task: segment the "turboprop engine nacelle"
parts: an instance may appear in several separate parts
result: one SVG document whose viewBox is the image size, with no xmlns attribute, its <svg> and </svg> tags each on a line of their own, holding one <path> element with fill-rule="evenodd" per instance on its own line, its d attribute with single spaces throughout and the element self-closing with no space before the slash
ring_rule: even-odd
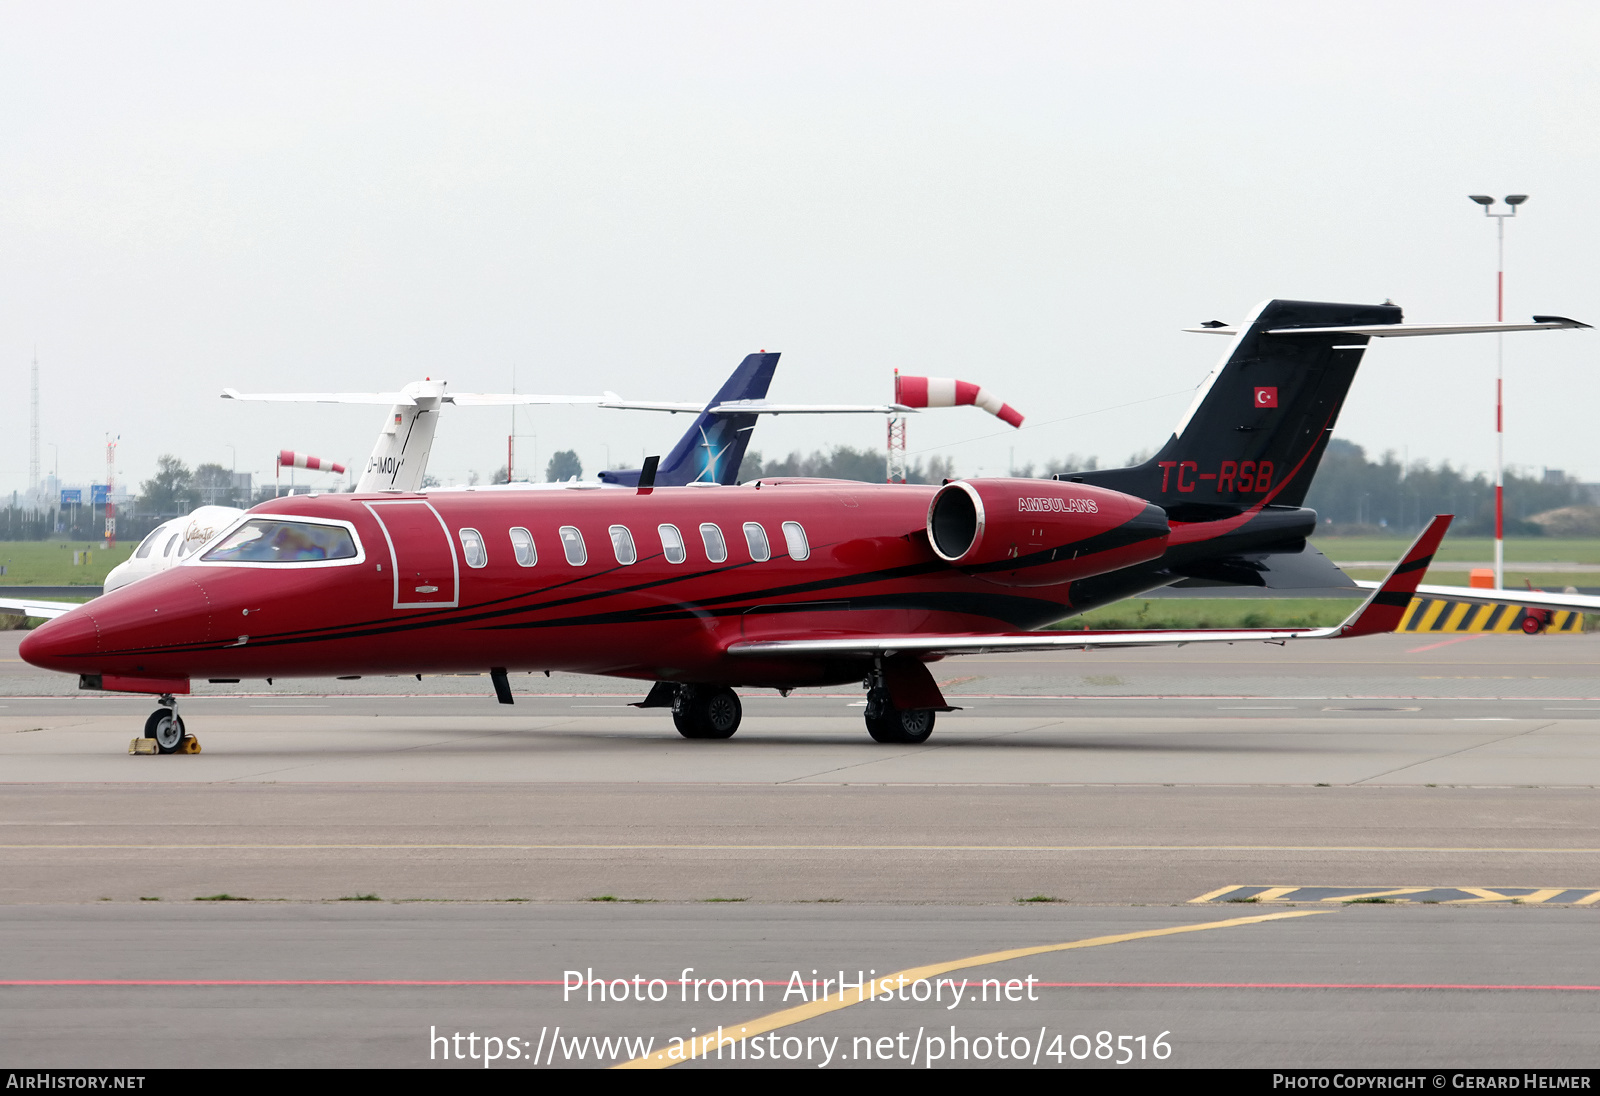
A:
<svg viewBox="0 0 1600 1096">
<path fill-rule="evenodd" d="M 1165 551 L 1170 530 L 1165 511 L 1142 500 L 1116 491 L 1079 484 L 1029 479 L 956 480 L 940 488 L 929 505 L 927 528 L 930 542 L 937 555 L 964 571 L 1004 586 L 1022 587 L 1054 585 L 1111 571 L 1157 558 Z"/>
</svg>

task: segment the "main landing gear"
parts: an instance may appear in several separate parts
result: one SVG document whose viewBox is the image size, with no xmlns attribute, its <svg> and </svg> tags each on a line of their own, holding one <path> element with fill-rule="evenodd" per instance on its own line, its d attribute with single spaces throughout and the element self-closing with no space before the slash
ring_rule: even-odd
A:
<svg viewBox="0 0 1600 1096">
<path fill-rule="evenodd" d="M 197 738 L 187 734 L 183 721 L 177 712 L 177 703 L 172 695 L 163 695 L 158 702 L 161 706 L 148 717 L 145 723 L 143 740 L 153 740 L 153 748 L 148 744 L 141 749 L 141 740 L 136 738 L 130 747 L 130 753 L 156 753 L 165 754 L 182 753 L 195 754 L 202 751 Z"/>
<path fill-rule="evenodd" d="M 931 736 L 937 712 L 958 710 L 948 704 L 924 662 L 912 657 L 892 656 L 876 660 L 864 683 L 867 690 L 865 720 L 868 731 L 874 741 L 887 744 L 921 744 Z"/>
<path fill-rule="evenodd" d="M 671 703 L 674 724 L 683 737 L 691 739 L 728 739 L 737 731 L 742 717 L 742 706 L 736 693 L 730 688 L 723 686 L 705 686 L 679 685 Z"/>
<path fill-rule="evenodd" d="M 878 686 L 869 688 L 865 716 L 866 727 L 873 740 L 880 743 L 901 744 L 919 744 L 930 738 L 935 722 L 935 711 L 931 709 L 904 709 L 893 706 L 888 689 Z"/>
</svg>

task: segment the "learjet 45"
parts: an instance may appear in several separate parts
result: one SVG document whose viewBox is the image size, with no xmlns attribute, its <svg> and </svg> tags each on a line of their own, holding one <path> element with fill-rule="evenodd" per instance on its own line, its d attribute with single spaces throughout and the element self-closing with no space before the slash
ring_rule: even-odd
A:
<svg viewBox="0 0 1600 1096">
<path fill-rule="evenodd" d="M 1450 519 L 1436 518 L 1386 581 L 1346 622 L 1334 628 L 1103 632 L 1033 631 L 1074 613 L 1071 583 L 1160 557 L 1172 530 L 1161 508 L 1129 495 L 1082 483 L 983 478 L 926 486 L 774 479 L 738 486 L 639 487 L 634 490 L 296 496 L 266 502 L 175 568 L 114 592 L 42 625 L 21 642 L 20 653 L 31 665 L 79 674 L 82 687 L 159 695 L 145 732 L 165 753 L 190 748 L 175 705 L 194 679 L 489 672 L 500 702 L 511 703 L 509 673 L 552 670 L 617 676 L 652 683 L 642 707 L 668 707 L 685 738 L 728 738 L 739 726 L 741 707 L 734 686 L 778 689 L 864 682 L 867 729 L 878 742 L 926 741 L 938 712 L 951 711 L 926 665 L 942 656 L 1002 650 L 1056 650 L 1197 642 L 1336 638 L 1393 630 Z"/>
</svg>

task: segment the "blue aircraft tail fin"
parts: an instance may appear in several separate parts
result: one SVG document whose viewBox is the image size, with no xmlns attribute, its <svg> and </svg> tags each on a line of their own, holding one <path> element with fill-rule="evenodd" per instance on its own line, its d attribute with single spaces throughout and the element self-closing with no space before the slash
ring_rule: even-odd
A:
<svg viewBox="0 0 1600 1096">
<path fill-rule="evenodd" d="M 759 416 L 752 414 L 701 414 L 658 466 L 655 486 L 680 486 L 695 482 L 736 483 L 741 463 Z M 723 402 L 765 399 L 780 353 L 759 352 L 747 356 L 706 406 L 713 407 Z M 641 469 L 604 471 L 599 476 L 602 482 L 637 487 Z"/>
</svg>

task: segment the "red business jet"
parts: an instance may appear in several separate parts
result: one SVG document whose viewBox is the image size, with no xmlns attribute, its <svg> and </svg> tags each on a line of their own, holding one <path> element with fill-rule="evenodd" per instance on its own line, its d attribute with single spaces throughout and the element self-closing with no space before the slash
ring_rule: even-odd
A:
<svg viewBox="0 0 1600 1096">
<path fill-rule="evenodd" d="M 563 670 L 653 682 L 643 707 L 668 707 L 685 738 L 728 738 L 738 727 L 742 710 L 732 685 L 776 689 L 865 681 L 867 729 L 878 742 L 924 742 L 947 705 L 925 664 L 949 654 L 1195 642 L 1329 638 L 1393 630 L 1450 520 L 1436 518 L 1381 587 L 1343 625 L 1325 629 L 1117 632 L 1028 632 L 1074 613 L 1070 583 L 1159 558 L 1171 535 L 1166 512 L 1140 498 L 1088 484 L 1017 479 L 957 480 L 940 487 L 774 479 L 738 486 L 699 485 L 653 488 L 653 458 L 636 489 L 304 495 L 266 502 L 177 566 L 46 622 L 22 641 L 20 655 L 35 666 L 81 674 L 82 687 L 160 695 L 144 730 L 162 752 L 195 751 L 175 707 L 191 680 L 490 671 L 499 701 L 510 704 L 509 671 Z"/>
</svg>

